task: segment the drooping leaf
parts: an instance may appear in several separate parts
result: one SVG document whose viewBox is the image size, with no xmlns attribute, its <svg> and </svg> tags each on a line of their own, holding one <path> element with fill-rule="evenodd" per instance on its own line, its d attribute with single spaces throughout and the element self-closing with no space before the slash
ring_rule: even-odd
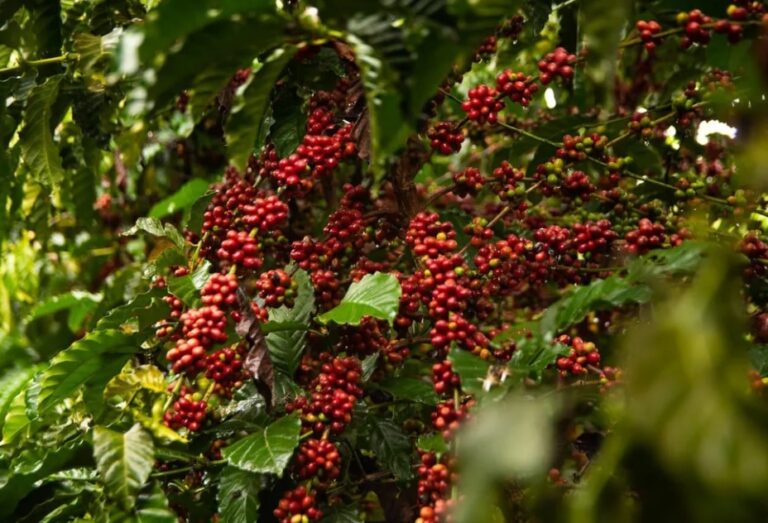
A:
<svg viewBox="0 0 768 523">
<path fill-rule="evenodd" d="M 102 294 L 96 294 L 83 291 L 70 291 L 69 293 L 58 295 L 43 301 L 36 306 L 30 314 L 29 320 L 36 319 L 63 310 L 69 309 L 70 313 L 69 316 L 68 325 L 72 331 L 77 331 L 80 327 L 86 315 L 93 311 L 103 298 Z"/>
<path fill-rule="evenodd" d="M 168 305 L 161 299 L 167 292 L 163 289 L 155 288 L 137 296 L 128 303 L 114 308 L 110 311 L 97 323 L 96 328 L 100 330 L 120 329 L 125 327 L 128 323 L 134 320 L 138 320 L 139 328 L 150 325 L 162 319 L 166 318 L 170 311 Z"/>
<path fill-rule="evenodd" d="M 226 139 L 230 160 L 240 171 L 245 169 L 249 157 L 261 144 L 257 143 L 258 137 L 267 135 L 262 127 L 268 123 L 267 115 L 272 88 L 287 64 L 296 52 L 296 48 L 292 46 L 278 49 L 267 59 L 263 65 L 253 76 L 244 90 L 239 104 L 233 107 L 229 120 L 226 125 Z"/>
<path fill-rule="evenodd" d="M 304 346 L 306 330 L 283 330 L 267 334 L 266 340 L 272 362 L 276 370 L 288 376 L 292 376 L 298 366 Z M 290 309 L 284 306 L 269 311 L 269 322 L 281 323 L 286 322 L 295 322 L 301 324 L 307 324 L 315 306 L 314 292 L 306 272 L 298 269 L 292 277 L 298 286 L 297 295 L 294 307 Z"/>
<path fill-rule="evenodd" d="M 222 453 L 225 459 L 232 465 L 246 471 L 257 473 L 264 473 L 281 474 L 291 458 L 299 440 L 299 432 L 301 425 L 299 417 L 294 414 L 279 419 L 259 432 L 239 440 L 224 449 Z"/>
<path fill-rule="evenodd" d="M 39 369 L 38 365 L 37 366 L 25 367 L 8 369 L 0 378 L 0 426 L 2 426 L 14 400 L 19 394 L 23 394 L 25 388 Z"/>
<path fill-rule="evenodd" d="M 381 389 L 391 394 L 398 399 L 433 405 L 437 404 L 438 398 L 431 383 L 420 379 L 405 377 L 391 377 L 376 383 Z"/>
<path fill-rule="evenodd" d="M 490 364 L 486 361 L 475 355 L 467 351 L 454 347 L 449 354 L 449 360 L 451 361 L 453 370 L 460 375 L 462 389 L 473 394 L 481 394 L 483 391 L 483 385 L 488 375 Z"/>
<path fill-rule="evenodd" d="M 211 264 L 206 260 L 193 271 L 189 274 L 183 276 L 168 278 L 167 285 L 169 292 L 179 298 L 181 301 L 189 306 L 195 306 L 199 303 L 200 297 L 200 291 L 211 276 L 210 272 Z"/>
<path fill-rule="evenodd" d="M 359 325 L 360 321 L 366 316 L 384 320 L 392 323 L 398 311 L 401 292 L 400 284 L 396 277 L 388 274 L 378 272 L 364 276 L 360 281 L 351 284 L 346 294 L 339 305 L 320 316 L 318 320 L 325 323 L 332 321 L 339 324 Z"/>
<path fill-rule="evenodd" d="M 123 235 L 128 236 L 137 234 L 140 231 L 147 233 L 158 238 L 164 238 L 169 240 L 177 247 L 181 249 L 185 247 L 186 243 L 183 237 L 176 227 L 170 224 L 164 224 L 155 218 L 147 218 L 143 217 L 138 219 L 135 225 L 124 232 Z"/>
<path fill-rule="evenodd" d="M 399 479 L 404 480 L 412 477 L 411 456 L 411 445 L 410 441 L 400 428 L 390 421 L 379 417 L 371 415 L 366 418 L 367 422 L 368 435 L 370 439 L 371 448 L 381 466 L 390 471 Z"/>
<path fill-rule="evenodd" d="M 321 519 L 321 523 L 363 523 L 364 519 L 357 507 L 353 505 L 346 505 L 344 506 L 340 506 L 334 507 Z"/>
<path fill-rule="evenodd" d="M 232 466 L 227 466 L 222 471 L 219 478 L 218 497 L 218 507 L 223 521 L 235 523 L 248 523 L 257 521 L 260 503 L 259 498 L 259 493 L 266 483 L 263 475 L 251 472 Z"/>
<path fill-rule="evenodd" d="M 178 515 L 169 507 L 168 500 L 165 494 L 158 483 L 153 483 L 150 488 L 139 494 L 136 504 L 135 515 L 138 523 L 174 523 L 178 521 Z"/>
<path fill-rule="evenodd" d="M 101 477 L 105 484 L 109 496 L 118 502 L 126 510 L 132 509 L 136 501 L 136 496 L 145 484 L 154 465 L 154 447 L 151 437 L 139 424 L 135 424 L 131 429 L 123 433 L 99 426 L 94 427 L 93 436 L 94 458 Z"/>
<path fill-rule="evenodd" d="M 280 42 L 283 29 L 282 20 L 276 17 L 245 17 L 232 20 L 221 20 L 209 25 L 204 29 L 190 35 L 179 47 L 169 54 L 157 71 L 156 80 L 149 87 L 147 91 L 149 106 L 156 110 L 165 107 L 181 91 L 192 87 L 195 79 L 200 72 L 212 68 L 234 73 L 237 69 L 248 66 L 255 57 Z"/>
<path fill-rule="evenodd" d="M 99 376 L 98 372 L 108 363 L 110 368 L 120 363 L 114 370 L 116 374 L 122 366 L 138 348 L 138 344 L 135 338 L 122 332 L 114 330 L 98 330 L 77 341 L 53 358 L 49 367 L 42 375 L 40 392 L 38 402 L 38 412 L 43 413 L 74 392 L 79 387 L 93 380 Z"/>
<path fill-rule="evenodd" d="M 145 63 L 151 63 L 158 54 L 166 52 L 175 42 L 208 25 L 220 20 L 241 14 L 271 14 L 275 12 L 275 4 L 267 0 L 203 0 L 191 4 L 183 0 L 167 0 L 160 3 L 157 9 L 150 12 L 147 22 L 143 28 L 139 59 Z"/>
<path fill-rule="evenodd" d="M 195 178 L 186 183 L 177 191 L 173 194 L 162 200 L 153 206 L 148 215 L 151 218 L 162 218 L 173 214 L 181 210 L 185 210 L 189 208 L 204 194 L 208 191 L 209 182 L 200 178 Z"/>
<path fill-rule="evenodd" d="M 50 77 L 44 82 L 33 89 L 28 100 L 22 128 L 19 137 L 23 159 L 33 175 L 42 182 L 49 183 L 53 191 L 54 203 L 61 205 L 61 186 L 64 179 L 64 173 L 59 148 L 54 139 L 52 128 L 56 122 L 52 122 L 53 106 L 58 96 L 63 76 L 59 75 Z"/>
<path fill-rule="evenodd" d="M 438 433 L 430 435 L 423 435 L 418 438 L 416 446 L 422 450 L 434 452 L 441 454 L 447 451 L 448 447 L 442 434 Z"/>
</svg>

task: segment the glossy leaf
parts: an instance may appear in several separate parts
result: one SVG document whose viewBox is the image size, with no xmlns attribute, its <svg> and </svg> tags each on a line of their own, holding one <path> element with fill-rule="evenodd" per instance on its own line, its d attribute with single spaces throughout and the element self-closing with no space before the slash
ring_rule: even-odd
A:
<svg viewBox="0 0 768 523">
<path fill-rule="evenodd" d="M 298 365 L 303 351 L 306 334 L 306 329 L 282 330 L 266 334 L 266 341 L 274 368 L 287 376 L 292 376 Z M 299 269 L 292 277 L 298 286 L 294 307 L 290 309 L 284 306 L 270 310 L 269 315 L 270 323 L 286 323 L 307 324 L 314 310 L 315 304 L 314 292 L 306 272 Z"/>
<path fill-rule="evenodd" d="M 38 410 L 42 413 L 50 409 L 60 401 L 75 392 L 77 388 L 87 383 L 96 377 L 99 370 L 109 361 L 110 367 L 119 364 L 114 373 L 118 372 L 120 368 L 138 348 L 136 338 L 118 331 L 111 330 L 97 331 L 76 342 L 53 358 L 49 367 L 42 376 Z"/>
<path fill-rule="evenodd" d="M 372 449 L 381 465 L 392 472 L 395 476 L 402 480 L 412 478 L 411 455 L 411 442 L 401 429 L 390 421 L 372 415 L 367 418 L 366 428 Z"/>
<path fill-rule="evenodd" d="M 196 178 L 186 183 L 177 191 L 173 194 L 162 200 L 153 206 L 148 215 L 151 218 L 161 218 L 189 208 L 204 194 L 208 191 L 209 184 L 205 179 Z"/>
<path fill-rule="evenodd" d="M 243 438 L 224 448 L 222 453 L 225 459 L 232 465 L 248 472 L 281 474 L 291 458 L 299 440 L 299 432 L 301 424 L 299 417 L 295 415 L 289 415 L 279 419 L 259 432 Z"/>
<path fill-rule="evenodd" d="M 223 521 L 235 523 L 249 523 L 257 520 L 260 503 L 259 494 L 265 483 L 263 475 L 250 472 L 231 466 L 227 466 L 222 471 L 219 478 L 218 497 L 218 508 Z"/>
<path fill-rule="evenodd" d="M 42 84 L 33 89 L 27 103 L 27 109 L 24 116 L 24 123 L 19 135 L 19 141 L 24 162 L 38 179 L 51 185 L 55 202 L 61 203 L 61 186 L 64 179 L 64 173 L 59 148 L 55 140 L 51 129 L 56 122 L 52 122 L 53 112 L 53 106 L 56 101 L 63 76 L 54 76 L 49 78 Z"/>
<path fill-rule="evenodd" d="M 364 276 L 359 282 L 353 282 L 339 305 L 318 317 L 319 321 L 326 323 L 330 321 L 340 324 L 358 325 L 364 317 L 371 317 L 388 321 L 391 325 L 397 313 L 401 291 L 400 284 L 396 277 L 388 274 L 378 272 Z"/>
<path fill-rule="evenodd" d="M 245 169 L 249 156 L 254 153 L 255 147 L 260 146 L 257 142 L 259 136 L 264 136 L 263 128 L 268 122 L 267 115 L 272 88 L 296 50 L 294 47 L 284 47 L 274 52 L 253 76 L 242 94 L 242 99 L 239 104 L 233 107 L 229 120 L 226 125 L 226 136 L 227 146 L 232 163 L 241 170 Z"/>
<path fill-rule="evenodd" d="M 154 466 L 154 446 L 150 435 L 144 431 L 140 425 L 136 424 L 125 433 L 114 431 L 105 427 L 95 426 L 93 434 L 94 458 L 101 477 L 105 484 L 109 496 L 119 502 L 123 509 L 130 510 L 135 504 L 137 495 L 146 482 Z"/>
</svg>

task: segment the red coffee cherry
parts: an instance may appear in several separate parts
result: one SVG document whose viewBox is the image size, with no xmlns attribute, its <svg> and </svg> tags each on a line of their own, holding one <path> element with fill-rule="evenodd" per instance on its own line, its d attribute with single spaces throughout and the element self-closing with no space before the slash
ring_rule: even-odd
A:
<svg viewBox="0 0 768 523">
<path fill-rule="evenodd" d="M 259 277 L 255 285 L 260 297 L 264 300 L 265 307 L 277 307 L 284 305 L 289 308 L 293 307 L 298 285 L 287 272 L 281 269 L 275 269 L 262 273 Z"/>
<path fill-rule="evenodd" d="M 538 90 L 539 86 L 534 81 L 534 77 L 525 74 L 520 72 L 516 73 L 508 69 L 498 75 L 496 79 L 498 92 L 505 95 L 515 102 L 526 108 L 529 104 L 532 97 Z"/>
<path fill-rule="evenodd" d="M 430 141 L 430 145 L 432 149 L 444 155 L 449 155 L 460 150 L 465 138 L 464 134 L 461 128 L 457 128 L 455 124 L 451 122 L 440 122 L 428 131 L 428 137 Z"/>
<path fill-rule="evenodd" d="M 316 506 L 316 501 L 315 492 L 307 489 L 303 486 L 299 486 L 292 490 L 285 492 L 279 502 L 277 507 L 273 512 L 274 516 L 282 523 L 306 523 L 310 521 L 317 521 L 322 517 L 322 513 Z"/>
<path fill-rule="evenodd" d="M 553 52 L 549 53 L 538 62 L 539 74 L 539 79 L 542 84 L 547 84 L 559 77 L 568 82 L 573 76 L 573 67 L 577 60 L 576 55 L 570 53 L 562 47 L 558 47 Z"/>
<path fill-rule="evenodd" d="M 493 88 L 486 85 L 479 85 L 469 90 L 467 99 L 462 104 L 462 108 L 467 115 L 468 119 L 482 124 L 489 123 L 494 124 L 497 122 L 498 112 L 504 108 L 504 103 L 499 98 L 499 93 Z"/>
<path fill-rule="evenodd" d="M 322 439 L 307 439 L 299 448 L 297 453 L 295 466 L 297 476 L 303 480 L 317 478 L 322 481 L 330 481 L 339 477 L 341 470 L 341 456 L 336 445 L 328 440 Z"/>
</svg>

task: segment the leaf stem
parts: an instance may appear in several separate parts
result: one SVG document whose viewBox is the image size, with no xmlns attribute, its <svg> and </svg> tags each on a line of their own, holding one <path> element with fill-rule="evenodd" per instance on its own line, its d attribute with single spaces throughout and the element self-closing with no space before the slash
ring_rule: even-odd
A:
<svg viewBox="0 0 768 523">
<path fill-rule="evenodd" d="M 77 60 L 79 58 L 79 54 L 75 53 L 65 53 L 65 54 L 53 57 L 34 60 L 23 61 L 17 65 L 4 68 L 0 68 L 0 75 L 17 72 L 20 71 L 26 67 L 39 67 L 54 64 Z"/>
</svg>

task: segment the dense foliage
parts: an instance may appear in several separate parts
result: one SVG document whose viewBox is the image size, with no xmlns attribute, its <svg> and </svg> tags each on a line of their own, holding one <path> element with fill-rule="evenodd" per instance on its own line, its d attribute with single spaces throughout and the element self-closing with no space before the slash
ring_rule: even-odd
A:
<svg viewBox="0 0 768 523">
<path fill-rule="evenodd" d="M 434 522 L 439 521 L 760 521 L 768 517 L 768 412 L 762 390 L 768 379 L 768 208 L 765 192 L 768 9 L 763 1 L 544 0 L 296 0 L 0 0 L 0 279 L 0 521 Z"/>
</svg>

